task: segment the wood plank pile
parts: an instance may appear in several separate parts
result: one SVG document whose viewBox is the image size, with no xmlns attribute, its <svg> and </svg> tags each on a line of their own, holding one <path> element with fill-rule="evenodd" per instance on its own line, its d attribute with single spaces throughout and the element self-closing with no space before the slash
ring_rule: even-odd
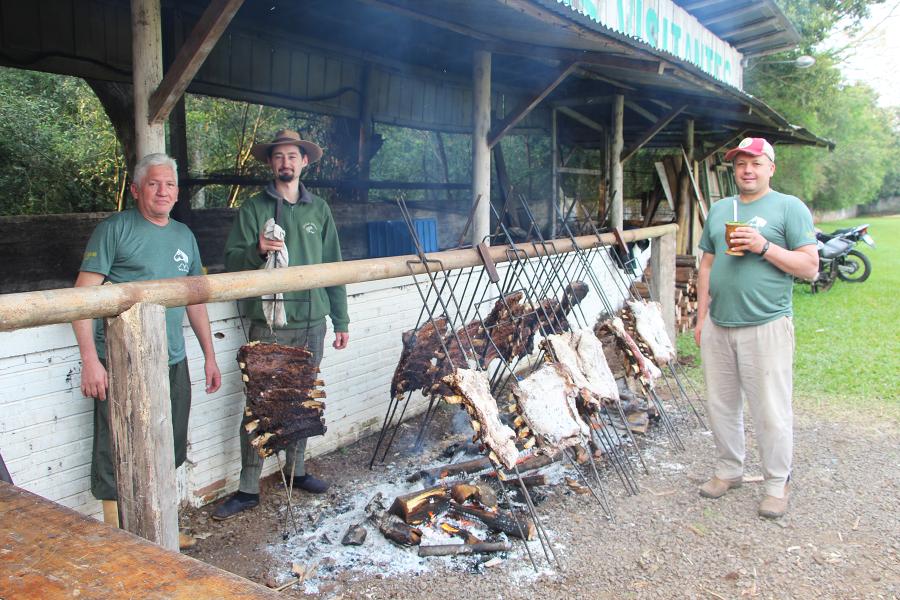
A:
<svg viewBox="0 0 900 600">
<path fill-rule="evenodd" d="M 679 334 L 695 328 L 697 305 L 697 276 L 698 272 L 697 257 L 690 255 L 676 255 L 675 291 L 676 329 Z M 646 299 L 650 298 L 649 284 L 652 277 L 652 268 L 648 265 L 644 272 L 644 282 L 635 282 L 635 288 L 642 298 Z"/>
</svg>

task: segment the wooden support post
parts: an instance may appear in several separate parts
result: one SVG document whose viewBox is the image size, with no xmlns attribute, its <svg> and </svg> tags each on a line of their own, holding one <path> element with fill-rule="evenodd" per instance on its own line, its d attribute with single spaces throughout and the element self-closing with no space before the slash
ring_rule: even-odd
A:
<svg viewBox="0 0 900 600">
<path fill-rule="evenodd" d="M 557 227 L 555 206 L 558 206 L 559 184 L 559 158 L 558 135 L 558 114 L 555 108 L 551 112 L 551 166 L 552 170 L 551 177 L 551 192 L 548 202 L 548 220 L 550 228 L 548 235 L 549 238 L 555 238 L 555 232 Z"/>
<path fill-rule="evenodd" d="M 614 99 L 612 119 L 613 125 L 613 140 L 610 159 L 611 163 L 611 183 L 609 217 L 609 225 L 614 228 L 623 228 L 624 209 L 623 204 L 624 192 L 623 188 L 624 182 L 622 156 L 624 144 L 624 94 L 616 94 Z"/>
<path fill-rule="evenodd" d="M 362 93 L 360 98 L 358 156 L 357 180 L 368 181 L 370 176 L 370 168 L 372 155 L 371 150 L 371 142 L 373 134 L 372 107 L 372 97 L 373 79 L 371 75 L 372 68 L 371 63 L 366 63 L 363 68 L 361 82 Z M 361 188 L 356 191 L 360 202 L 368 202 L 369 188 Z"/>
<path fill-rule="evenodd" d="M 163 305 L 138 303 L 118 316 L 107 321 L 107 352 L 109 371 L 109 406 L 121 526 L 128 531 L 174 551 L 178 550 L 178 521 L 169 376 L 165 312 Z"/>
<path fill-rule="evenodd" d="M 169 113 L 176 103 L 183 95 L 190 82 L 205 60 L 242 4 L 244 0 L 211 0 L 189 36 L 185 41 L 165 76 L 156 81 L 150 91 L 152 95 L 148 100 L 148 119 L 151 124 L 162 124 L 167 118 Z M 153 0 L 159 12 L 159 0 Z M 147 0 L 132 0 L 132 6 L 138 1 L 143 2 Z M 133 56 L 137 57 L 136 45 Z"/>
<path fill-rule="evenodd" d="M 690 224 L 693 206 L 691 183 L 691 172 L 693 160 L 694 136 L 694 119 L 686 119 L 684 127 L 684 135 L 683 148 L 686 160 L 683 160 L 678 182 L 678 191 L 676 205 L 676 221 L 678 229 L 677 253 L 682 254 L 690 254 Z"/>
<path fill-rule="evenodd" d="M 491 122 L 491 54 L 484 50 L 475 50 L 473 58 L 473 119 L 472 150 L 473 170 L 472 191 L 473 203 L 478 203 L 474 214 L 472 232 L 472 242 L 475 246 L 483 241 L 490 232 L 490 196 L 491 188 L 490 165 L 491 159 L 488 138 Z"/>
<path fill-rule="evenodd" d="M 179 183 L 179 190 L 178 199 L 169 216 L 190 227 L 192 226 L 191 193 L 191 187 L 181 183 L 189 177 L 185 97 L 181 96 L 169 115 L 168 139 L 169 155 L 177 161 L 177 175 Z M 180 12 L 173 10 L 164 11 L 164 17 L 168 25 L 163 42 L 163 61 L 168 69 L 172 61 L 183 41 L 183 24 Z"/>
<path fill-rule="evenodd" d="M 149 119 L 149 102 L 151 95 L 160 83 L 163 75 L 162 56 L 160 0 L 131 0 L 132 52 L 135 131 L 137 161 L 148 154 L 165 152 L 164 125 L 162 120 L 151 125 Z"/>
<path fill-rule="evenodd" d="M 651 295 L 661 303 L 661 310 L 667 333 L 674 344 L 676 338 L 675 291 L 676 257 L 676 235 L 674 231 L 651 240 L 651 251 L 650 264 L 652 273 L 651 282 Z"/>
</svg>

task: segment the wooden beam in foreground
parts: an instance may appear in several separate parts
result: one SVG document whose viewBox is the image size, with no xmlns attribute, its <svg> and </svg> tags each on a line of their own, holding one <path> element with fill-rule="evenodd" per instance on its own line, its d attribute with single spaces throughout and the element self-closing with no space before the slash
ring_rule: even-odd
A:
<svg viewBox="0 0 900 600">
<path fill-rule="evenodd" d="M 102 318 L 120 314 L 139 302 L 150 302 L 168 307 L 234 300 L 281 292 L 303 290 L 368 281 L 375 281 L 425 273 L 425 268 L 414 255 L 408 255 L 292 267 L 170 279 L 8 294 L 0 295 L 0 332 L 87 318 Z M 440 261 L 443 271 L 481 265 L 483 260 L 476 249 L 469 248 L 426 254 L 427 259 Z M 623 238 L 627 242 L 654 238 L 674 230 L 673 224 L 623 231 Z M 587 249 L 614 242 L 613 234 L 601 234 L 599 238 L 593 235 L 574 238 L 580 249 Z M 512 248 L 506 245 L 489 247 L 489 255 L 495 263 L 509 262 Z M 553 239 L 551 254 L 570 252 L 574 247 L 572 239 Z M 529 245 L 519 245 L 518 254 L 533 257 L 546 252 Z"/>
<path fill-rule="evenodd" d="M 245 0 L 212 0 L 182 46 L 171 66 L 149 100 L 149 123 L 159 124 L 164 122 L 175 105 L 184 93 L 187 87 Z"/>
<path fill-rule="evenodd" d="M 152 543 L 9 484 L 0 482 L 0 535 L 5 553 L 1 562 L 0 597 L 21 600 L 39 600 L 77 596 L 99 600 L 119 598 L 189 598 L 193 600 L 276 599 L 284 596 L 240 577 L 186 556 L 166 550 Z"/>
<path fill-rule="evenodd" d="M 499 141 L 522 120 L 572 73 L 579 64 L 573 62 L 567 64 L 554 76 L 552 80 L 545 85 L 531 97 L 526 100 L 492 130 L 488 138 L 488 146 L 492 148 Z"/>
</svg>

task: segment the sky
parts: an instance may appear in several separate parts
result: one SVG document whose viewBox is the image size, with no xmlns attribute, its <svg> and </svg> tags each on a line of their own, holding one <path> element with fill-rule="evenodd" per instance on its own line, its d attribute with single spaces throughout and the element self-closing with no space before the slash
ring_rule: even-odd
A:
<svg viewBox="0 0 900 600">
<path fill-rule="evenodd" d="M 826 43 L 827 48 L 846 48 L 842 54 L 846 58 L 839 67 L 849 82 L 866 82 L 879 93 L 879 104 L 884 107 L 893 106 L 900 106 L 900 0 L 887 0 L 884 4 L 875 5 L 870 8 L 870 17 L 863 22 L 858 33 L 851 38 L 843 34 L 833 36 Z"/>
</svg>

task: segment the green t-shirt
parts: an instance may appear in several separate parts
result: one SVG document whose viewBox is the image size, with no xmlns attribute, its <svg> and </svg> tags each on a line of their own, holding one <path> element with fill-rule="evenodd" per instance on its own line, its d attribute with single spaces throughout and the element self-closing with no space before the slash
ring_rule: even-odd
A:
<svg viewBox="0 0 900 600">
<path fill-rule="evenodd" d="M 194 235 L 186 225 L 171 219 L 165 227 L 154 224 L 144 218 L 137 209 L 133 208 L 112 215 L 98 225 L 89 239 L 79 271 L 98 273 L 105 276 L 105 281 L 119 283 L 191 276 L 203 274 L 199 250 Z M 176 364 L 185 358 L 184 339 L 182 329 L 185 307 L 175 307 L 166 309 L 166 318 L 169 365 Z M 99 358 L 106 358 L 105 345 L 105 333 L 102 320 L 94 319 L 94 336 Z"/>
<path fill-rule="evenodd" d="M 735 197 L 724 198 L 712 205 L 698 246 L 704 251 L 715 255 L 710 277 L 710 316 L 713 322 L 723 327 L 738 327 L 764 324 L 792 314 L 792 276 L 779 269 L 760 256 L 747 252 L 742 256 L 726 255 L 725 223 L 733 220 L 733 206 L 737 205 L 737 220 L 755 228 L 771 243 L 790 250 L 816 243 L 814 227 L 810 212 L 799 198 L 770 190 L 765 196 L 746 204 Z"/>
</svg>

